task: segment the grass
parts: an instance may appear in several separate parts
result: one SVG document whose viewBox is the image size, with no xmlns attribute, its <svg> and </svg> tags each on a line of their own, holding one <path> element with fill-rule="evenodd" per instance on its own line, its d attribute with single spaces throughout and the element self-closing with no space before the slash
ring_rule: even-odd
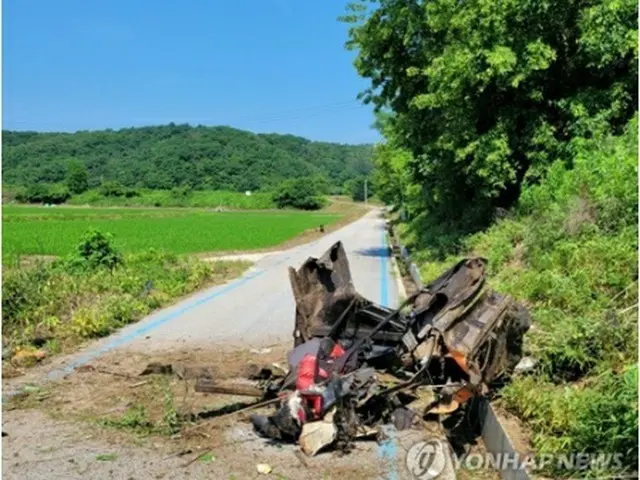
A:
<svg viewBox="0 0 640 480">
<path fill-rule="evenodd" d="M 109 453 L 107 454 L 100 454 L 96 456 L 96 460 L 99 461 L 113 461 L 117 459 L 118 455 L 114 453 Z"/>
<path fill-rule="evenodd" d="M 221 283 L 237 276 L 250 265 L 246 262 L 208 262 L 154 251 L 132 254 L 125 254 L 121 264 L 112 269 L 92 266 L 82 259 L 72 257 L 49 262 L 40 262 L 28 267 L 15 266 L 3 268 L 2 289 L 3 339 L 13 350 L 45 340 L 45 352 L 52 355 L 74 346 L 83 340 L 107 335 L 119 328 L 140 319 L 154 310 L 166 305 L 178 298 L 211 285 Z"/>
<path fill-rule="evenodd" d="M 442 260 L 443 245 L 421 240 L 421 218 L 398 228 L 406 243 L 415 249 L 414 259 L 421 263 L 421 273 L 426 284 L 464 256 L 481 256 L 489 260 L 489 282 L 497 291 L 511 295 L 529 308 L 535 323 L 525 337 L 525 353 L 538 360 L 537 370 L 530 375 L 517 376 L 500 392 L 502 405 L 523 420 L 530 431 L 534 449 L 540 454 L 622 454 L 623 466 L 602 471 L 594 468 L 580 474 L 585 478 L 636 472 L 638 457 L 638 329 L 637 121 L 633 121 L 624 135 L 573 144 L 575 156 L 571 170 L 560 163 L 553 163 L 543 183 L 524 188 L 516 209 L 484 231 L 458 240 Z M 566 469 L 542 472 L 557 479 L 571 474 Z"/>
<path fill-rule="evenodd" d="M 319 225 L 329 225 L 341 219 L 341 214 L 296 212 L 211 212 L 200 210 L 173 209 L 83 208 L 57 207 L 53 208 L 37 207 L 3 206 L 3 257 L 14 258 L 19 255 L 66 255 L 72 251 L 77 240 L 88 229 L 96 229 L 112 233 L 115 237 L 114 244 L 117 249 L 125 253 L 139 252 L 152 248 L 178 254 L 259 249 L 277 245 Z"/>
<path fill-rule="evenodd" d="M 146 407 L 140 404 L 134 404 L 125 411 L 122 417 L 115 419 L 107 418 L 99 420 L 99 424 L 105 427 L 125 430 L 136 434 L 140 436 L 148 436 L 158 429 L 150 420 Z"/>
</svg>

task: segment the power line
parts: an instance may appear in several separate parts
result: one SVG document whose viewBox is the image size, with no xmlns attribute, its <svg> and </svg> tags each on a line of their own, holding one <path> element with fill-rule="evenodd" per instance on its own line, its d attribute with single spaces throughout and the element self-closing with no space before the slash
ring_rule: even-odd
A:
<svg viewBox="0 0 640 480">
<path fill-rule="evenodd" d="M 363 107 L 359 100 L 351 100 L 331 103 L 294 109 L 280 111 L 257 116 L 253 115 L 240 117 L 234 119 L 230 119 L 225 123 L 234 123 L 248 121 L 252 123 L 260 123 L 285 120 L 294 120 L 307 117 L 305 115 L 299 116 L 307 111 L 312 114 L 309 116 L 316 116 L 330 110 L 353 106 Z M 292 117 L 291 116 L 292 114 L 298 114 Z"/>
<path fill-rule="evenodd" d="M 334 109 L 325 109 L 321 111 L 312 112 L 306 115 L 288 116 L 277 117 L 275 118 L 261 119 L 247 122 L 253 125 L 267 123 L 283 121 L 298 120 L 315 117 L 323 115 L 327 113 L 334 113 L 330 110 L 336 110 Z M 341 107 L 347 107 L 354 106 L 358 108 L 366 107 L 360 103 L 359 105 L 344 105 Z"/>
</svg>

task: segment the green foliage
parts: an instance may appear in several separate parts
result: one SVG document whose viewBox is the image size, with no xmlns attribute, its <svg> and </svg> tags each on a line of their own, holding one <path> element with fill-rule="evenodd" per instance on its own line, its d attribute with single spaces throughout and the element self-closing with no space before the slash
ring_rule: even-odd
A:
<svg viewBox="0 0 640 480">
<path fill-rule="evenodd" d="M 125 196 L 125 189 L 120 182 L 116 181 L 106 181 L 100 186 L 99 191 L 102 196 L 107 197 L 121 197 Z"/>
<path fill-rule="evenodd" d="M 28 266 L 17 265 L 3 269 L 2 298 L 3 338 L 13 346 L 29 344 L 38 336 L 50 337 L 56 339 L 55 349 L 89 338 L 100 337 L 111 333 L 116 329 L 138 320 L 153 310 L 170 303 L 172 299 L 178 298 L 212 284 L 223 282 L 237 275 L 248 265 L 244 262 L 205 262 L 192 258 L 184 258 L 151 250 L 132 254 L 126 254 L 121 265 L 112 271 L 105 268 L 78 268 L 74 260 L 63 259 L 51 262 L 41 262 Z"/>
<path fill-rule="evenodd" d="M 638 368 L 636 364 L 629 364 L 620 372 L 608 371 L 591 378 L 583 384 L 560 387 L 549 382 L 532 377 L 519 378 L 504 393 L 504 400 L 520 417 L 527 421 L 534 431 L 533 441 L 539 455 L 575 452 L 590 454 L 619 454 L 623 463 L 622 468 L 592 468 L 580 478 L 594 478 L 634 472 L 638 461 Z M 567 471 L 558 469 L 557 465 L 551 464 L 542 472 L 557 478 L 567 475 Z"/>
<path fill-rule="evenodd" d="M 65 185 L 57 184 L 52 185 L 46 184 L 34 184 L 18 191 L 15 196 L 16 201 L 23 203 L 29 203 L 34 204 L 38 203 L 47 204 L 61 204 L 67 201 L 72 196 L 69 190 Z"/>
<path fill-rule="evenodd" d="M 99 422 L 104 426 L 131 431 L 147 436 L 153 431 L 154 427 L 153 423 L 149 420 L 149 415 L 144 405 L 137 404 L 130 407 L 123 415 L 120 419 L 104 419 Z"/>
<path fill-rule="evenodd" d="M 85 165 L 76 161 L 69 162 L 66 179 L 66 186 L 72 194 L 81 194 L 89 188 L 88 179 L 88 172 Z"/>
<path fill-rule="evenodd" d="M 407 181 L 419 188 L 419 197 L 407 201 L 412 210 L 426 211 L 433 223 L 454 223 L 464 233 L 480 229 L 492 221 L 495 207 L 509 208 L 517 199 L 523 182 L 537 182 L 554 160 L 570 166 L 574 156 L 571 139 L 619 131 L 637 109 L 637 2 L 630 0 L 605 1 L 475 0 L 455 5 L 447 0 L 381 0 L 373 6 L 366 0 L 351 4 L 344 20 L 351 24 L 348 46 L 357 51 L 355 66 L 362 76 L 372 81 L 362 98 L 386 114 L 378 122 L 389 147 L 376 150 L 376 166 L 391 166 L 391 158 L 409 153 L 412 158 L 399 160 L 404 166 L 399 170 L 387 168 L 394 178 L 379 179 L 385 197 L 401 198 Z"/>
<path fill-rule="evenodd" d="M 350 180 L 345 183 L 344 187 L 345 193 L 351 196 L 352 200 L 361 202 L 365 200 L 365 181 L 367 181 L 366 189 L 367 191 L 367 200 L 374 196 L 375 192 L 371 181 L 370 181 L 365 177 L 361 176 Z"/>
<path fill-rule="evenodd" d="M 89 188 L 96 188 L 104 183 L 118 181 L 121 187 L 141 189 L 166 190 L 187 185 L 196 190 L 224 190 L 240 192 L 273 189 L 285 179 L 317 175 L 325 177 L 333 188 L 340 188 L 347 179 L 371 172 L 371 147 L 367 145 L 353 146 L 311 141 L 290 135 L 256 134 L 227 127 L 171 125 L 90 132 L 65 133 L 3 132 L 3 180 L 7 183 L 26 186 L 38 183 L 55 183 L 64 181 L 68 171 L 68 159 L 72 158 L 87 169 Z"/>
<path fill-rule="evenodd" d="M 298 179 L 293 179 L 282 182 L 279 188 L 273 193 L 273 200 L 278 208 L 294 208 L 306 210 L 316 210 L 321 208 L 325 205 L 325 201 L 320 195 L 319 186 L 317 182 L 310 178 L 300 178 Z"/>
<path fill-rule="evenodd" d="M 104 234 L 97 230 L 90 230 L 84 234 L 82 239 L 77 247 L 77 253 L 79 257 L 85 261 L 90 268 L 106 267 L 111 270 L 122 263 L 122 255 L 113 247 L 112 242 L 113 236 L 110 234 Z"/>
<path fill-rule="evenodd" d="M 114 248 L 124 253 L 145 251 L 150 248 L 161 248 L 166 251 L 179 254 L 190 253 L 256 249 L 273 246 L 290 239 L 310 228 L 314 228 L 321 224 L 328 225 L 342 218 L 341 214 L 294 212 L 217 212 L 202 210 L 180 209 L 75 208 L 69 207 L 47 208 L 38 207 L 4 206 L 3 211 L 3 258 L 7 259 L 22 255 L 66 255 L 74 253 L 73 247 L 89 228 L 112 233 Z"/>
<path fill-rule="evenodd" d="M 171 191 L 171 195 L 172 197 L 180 200 L 184 200 L 188 198 L 189 198 L 193 191 L 192 191 L 191 187 L 187 186 L 182 186 L 180 187 L 174 187 Z"/>
<path fill-rule="evenodd" d="M 378 109 L 377 125 L 386 141 L 374 150 L 375 183 L 382 199 L 402 207 L 410 221 L 397 229 L 416 250 L 414 258 L 423 262 L 422 275 L 429 281 L 465 253 L 488 257 L 492 284 L 497 290 L 514 296 L 530 308 L 536 323 L 525 339 L 526 351 L 540 361 L 534 377 L 517 378 L 503 390 L 505 405 L 526 420 L 534 435 L 534 447 L 543 453 L 599 452 L 624 454 L 625 469 L 635 471 L 637 459 L 637 367 L 637 314 L 638 243 L 637 150 L 637 2 L 630 0 L 605 1 L 475 0 L 467 2 L 404 0 L 361 1 L 350 4 L 344 20 L 351 24 L 348 46 L 357 50 L 356 69 L 372 83 L 361 97 Z M 602 474 L 594 468 L 588 475 Z"/>
<path fill-rule="evenodd" d="M 624 468 L 634 470 L 637 460 L 637 351 L 638 259 L 637 120 L 634 116 L 621 136 L 599 136 L 591 140 L 577 139 L 570 144 L 575 156 L 572 168 L 561 162 L 555 162 L 539 184 L 525 187 L 515 209 L 487 230 L 468 237 L 458 237 L 457 244 L 461 252 L 482 256 L 489 260 L 491 285 L 497 290 L 513 296 L 530 308 L 535 325 L 525 337 L 525 353 L 539 360 L 536 374 L 530 377 L 518 377 L 502 391 L 505 406 L 523 418 L 533 433 L 534 446 L 539 453 L 624 453 Z M 434 249 L 430 247 L 419 251 L 418 257 L 427 262 L 421 270 L 425 280 L 430 280 L 459 258 L 456 254 L 439 263 L 442 252 Z M 415 242 L 422 238 L 415 233 L 417 227 L 415 219 L 411 225 L 400 229 Z M 552 476 L 566 475 L 567 471 L 551 471 Z M 588 473 L 594 477 L 603 473 L 594 470 Z"/>
<path fill-rule="evenodd" d="M 409 172 L 411 155 L 408 151 L 397 148 L 393 148 L 390 143 L 381 143 L 375 146 L 373 159 L 375 167 L 373 181 L 375 192 L 382 201 L 388 204 L 397 205 L 412 205 L 416 203 L 419 192 L 411 182 L 410 171 Z"/>
<path fill-rule="evenodd" d="M 104 196 L 100 190 L 90 190 L 80 195 L 74 195 L 67 203 L 71 205 L 81 205 L 135 207 L 190 207 L 227 208 L 243 210 L 259 210 L 275 208 L 276 206 L 272 199 L 272 194 L 265 192 L 257 192 L 247 195 L 243 192 L 211 191 L 193 191 L 188 187 L 176 187 L 171 190 L 123 189 L 124 194 L 116 197 L 110 196 Z"/>
</svg>

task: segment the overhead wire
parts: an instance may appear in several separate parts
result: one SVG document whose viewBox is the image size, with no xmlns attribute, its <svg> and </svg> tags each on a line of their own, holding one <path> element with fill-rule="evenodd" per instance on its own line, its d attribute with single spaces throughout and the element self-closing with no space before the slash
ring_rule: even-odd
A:
<svg viewBox="0 0 640 480">
<path fill-rule="evenodd" d="M 295 109 L 286 110 L 276 113 L 257 117 L 253 116 L 247 116 L 231 119 L 225 123 L 234 124 L 240 122 L 244 122 L 253 124 L 257 124 L 290 120 L 298 120 L 315 117 L 322 115 L 332 110 L 348 108 L 353 106 L 360 108 L 364 106 L 358 99 L 348 101 L 336 102 L 328 104 L 312 106 Z"/>
</svg>

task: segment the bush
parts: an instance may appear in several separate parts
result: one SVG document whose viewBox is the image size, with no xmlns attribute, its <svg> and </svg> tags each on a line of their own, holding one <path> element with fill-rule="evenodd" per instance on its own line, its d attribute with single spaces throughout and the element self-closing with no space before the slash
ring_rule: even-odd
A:
<svg viewBox="0 0 640 480">
<path fill-rule="evenodd" d="M 125 188 L 117 181 L 105 181 L 100 187 L 100 192 L 103 196 L 108 197 L 121 197 L 125 195 Z"/>
<path fill-rule="evenodd" d="M 111 196 L 103 196 L 102 189 L 96 190 L 90 190 L 82 194 L 73 196 L 68 203 L 75 205 L 115 206 L 172 207 L 189 207 L 208 208 L 223 207 L 237 209 L 250 209 L 254 210 L 275 208 L 276 206 L 272 198 L 272 193 L 262 192 L 254 192 L 250 197 L 240 192 L 216 191 L 190 191 L 187 196 L 175 194 L 170 190 L 156 190 L 123 188 L 124 196 L 117 197 Z"/>
<path fill-rule="evenodd" d="M 125 188 L 124 194 L 125 198 L 129 198 L 127 199 L 138 197 L 141 195 L 139 191 L 137 189 L 131 188 L 127 188 L 126 190 Z"/>
<path fill-rule="evenodd" d="M 64 203 L 71 197 L 71 193 L 67 187 L 63 185 L 53 185 L 49 190 L 48 195 L 44 198 L 44 203 L 55 204 L 60 204 Z"/>
<path fill-rule="evenodd" d="M 57 184 L 52 185 L 44 184 L 33 184 L 17 192 L 15 197 L 18 202 L 23 203 L 61 204 L 67 201 L 71 196 L 71 194 L 66 186 Z"/>
<path fill-rule="evenodd" d="M 185 199 L 189 197 L 192 192 L 192 190 L 190 186 L 182 186 L 180 187 L 175 187 L 171 189 L 171 195 L 173 198 L 180 199 Z"/>
<path fill-rule="evenodd" d="M 104 234 L 96 230 L 93 230 L 86 233 L 77 247 L 77 251 L 80 258 L 84 260 L 91 268 L 105 267 L 111 270 L 122 263 L 122 256 L 112 245 L 112 234 Z"/>
<path fill-rule="evenodd" d="M 325 204 L 324 198 L 320 196 L 317 190 L 317 183 L 311 179 L 307 178 L 299 178 L 283 182 L 273 195 L 273 199 L 278 208 L 293 208 L 307 210 L 316 210 L 322 208 Z"/>
</svg>

